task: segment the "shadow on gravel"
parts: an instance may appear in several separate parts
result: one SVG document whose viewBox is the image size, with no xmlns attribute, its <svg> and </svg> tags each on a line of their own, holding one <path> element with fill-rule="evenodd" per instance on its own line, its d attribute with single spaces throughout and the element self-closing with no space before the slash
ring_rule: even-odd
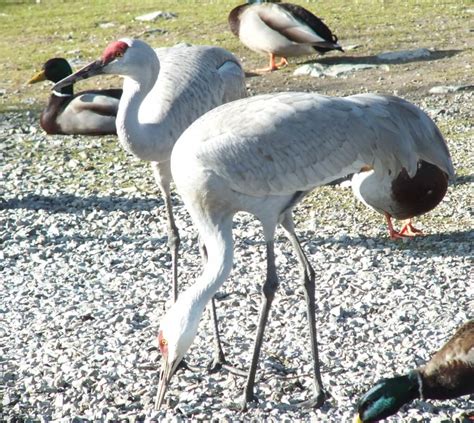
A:
<svg viewBox="0 0 474 423">
<path fill-rule="evenodd" d="M 387 237 L 369 237 L 365 236 L 353 237 L 340 237 L 336 238 L 330 237 L 324 238 L 316 236 L 302 237 L 300 238 L 307 241 L 302 243 L 309 249 L 310 253 L 316 253 L 319 246 L 330 245 L 338 245 L 342 248 L 362 245 L 370 249 L 374 248 L 381 249 L 389 248 L 395 250 L 401 250 L 414 251 L 429 255 L 438 255 L 443 254 L 443 250 L 439 248 L 444 244 L 449 243 L 472 243 L 474 239 L 474 230 L 469 230 L 430 234 L 405 240 L 392 240 Z M 465 249 L 457 249 L 455 256 L 469 256 L 473 254 L 469 247 Z"/>
<path fill-rule="evenodd" d="M 413 62 L 417 62 L 438 60 L 455 56 L 464 50 L 430 50 L 430 55 L 425 57 L 420 57 L 388 60 L 381 58 L 376 55 L 364 56 L 348 56 L 350 55 L 318 58 L 316 62 L 319 63 L 328 65 L 345 64 L 401 64 Z M 315 62 L 315 60 L 313 59 L 301 63 L 299 64 L 310 64 Z M 396 51 L 389 53 L 397 53 Z"/>
<path fill-rule="evenodd" d="M 12 199 L 5 201 L 0 199 L 0 210 L 5 209 L 45 210 L 51 213 L 73 213 L 84 210 L 121 211 L 125 212 L 134 211 L 150 211 L 163 205 L 163 201 L 158 197 L 156 199 L 136 198 L 129 198 L 109 196 L 94 196 L 82 197 L 69 194 L 61 194 L 53 196 L 46 196 L 30 194 L 20 199 Z"/>
</svg>

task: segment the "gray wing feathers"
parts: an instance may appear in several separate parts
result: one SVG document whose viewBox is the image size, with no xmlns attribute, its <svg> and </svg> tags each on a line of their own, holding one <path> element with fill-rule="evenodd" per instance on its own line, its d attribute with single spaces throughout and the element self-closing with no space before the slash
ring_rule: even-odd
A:
<svg viewBox="0 0 474 423">
<path fill-rule="evenodd" d="M 283 93 L 245 99 L 221 107 L 209 113 L 192 126 L 183 140 L 194 152 L 201 166 L 210 170 L 227 180 L 232 190 L 252 195 L 275 195 L 307 190 L 353 172 L 358 172 L 363 165 L 372 166 L 376 172 L 396 174 L 404 167 L 410 175 L 415 175 L 418 159 L 432 160 L 443 169 L 447 162 L 449 171 L 452 167 L 445 143 L 433 122 L 420 110 L 409 103 L 394 97 L 371 95 L 361 95 L 344 98 L 333 98 L 304 93 Z"/>
<path fill-rule="evenodd" d="M 153 95 L 148 96 L 153 100 L 159 96 L 161 116 L 166 119 L 172 131 L 173 143 L 189 125 L 206 112 L 224 103 L 246 96 L 243 69 L 235 56 L 226 50 L 218 47 L 205 46 L 179 45 L 171 48 L 155 50 L 160 60 L 161 68 L 157 83 L 153 89 Z"/>
</svg>

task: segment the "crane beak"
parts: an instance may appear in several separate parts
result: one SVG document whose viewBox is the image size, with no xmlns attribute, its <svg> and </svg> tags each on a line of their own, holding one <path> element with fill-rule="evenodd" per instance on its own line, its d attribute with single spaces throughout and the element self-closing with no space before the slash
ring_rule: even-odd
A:
<svg viewBox="0 0 474 423">
<path fill-rule="evenodd" d="M 177 359 L 170 363 L 167 358 L 163 357 L 159 383 L 155 404 L 155 409 L 160 410 L 165 395 L 170 381 L 178 365 L 181 360 Z"/>
<path fill-rule="evenodd" d="M 32 84 L 43 81 L 47 78 L 46 77 L 44 70 L 42 70 L 38 72 L 28 81 L 28 84 Z"/>
<path fill-rule="evenodd" d="M 102 60 L 99 59 L 85 66 L 76 72 L 63 79 L 55 84 L 52 89 L 56 91 L 66 86 L 71 85 L 77 81 L 89 78 L 93 76 L 103 74 L 103 69 L 105 65 Z"/>
</svg>

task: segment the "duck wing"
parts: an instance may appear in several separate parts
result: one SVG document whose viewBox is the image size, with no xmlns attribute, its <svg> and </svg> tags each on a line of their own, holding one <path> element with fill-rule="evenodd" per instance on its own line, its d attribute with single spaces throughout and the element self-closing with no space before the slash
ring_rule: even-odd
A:
<svg viewBox="0 0 474 423">
<path fill-rule="evenodd" d="M 281 34 L 291 41 L 300 44 L 306 44 L 319 47 L 339 47 L 337 44 L 337 39 L 323 22 L 309 11 L 300 6 L 287 3 L 281 3 L 277 4 L 267 4 L 261 5 L 258 13 L 260 18 L 267 26 Z"/>
<path fill-rule="evenodd" d="M 104 116 L 116 116 L 118 109 L 119 101 L 122 93 L 122 89 L 111 89 L 107 90 L 95 90 L 87 91 L 76 94 L 67 107 L 71 112 L 78 113 L 85 111 L 89 111 L 89 112 Z"/>
</svg>

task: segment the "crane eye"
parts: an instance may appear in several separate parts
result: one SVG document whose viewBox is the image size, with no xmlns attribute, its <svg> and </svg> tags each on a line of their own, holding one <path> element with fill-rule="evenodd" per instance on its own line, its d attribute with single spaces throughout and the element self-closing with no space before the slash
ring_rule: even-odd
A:
<svg viewBox="0 0 474 423">
<path fill-rule="evenodd" d="M 160 346 L 163 347 L 167 346 L 168 345 L 168 341 L 167 340 L 163 338 L 163 339 L 160 340 Z"/>
</svg>

